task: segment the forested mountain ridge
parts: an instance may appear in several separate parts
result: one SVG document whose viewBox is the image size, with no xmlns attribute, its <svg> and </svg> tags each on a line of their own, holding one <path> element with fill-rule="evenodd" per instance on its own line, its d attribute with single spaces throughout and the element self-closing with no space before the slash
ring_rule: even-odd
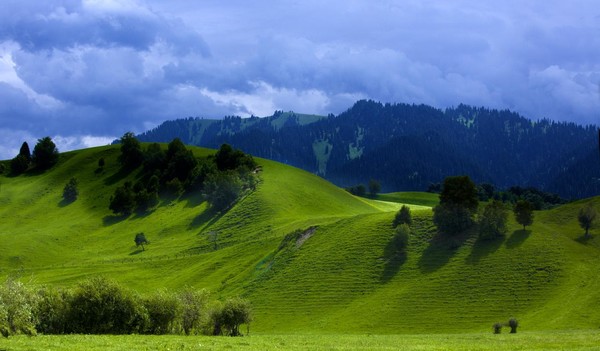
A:
<svg viewBox="0 0 600 351">
<path fill-rule="evenodd" d="M 338 116 L 317 116 L 278 111 L 271 117 L 257 118 L 226 117 L 222 120 L 192 118 L 169 121 L 138 136 L 141 141 L 167 141 L 178 136 L 184 143 L 214 148 L 225 142 L 248 153 L 293 165 L 318 174 L 342 186 L 365 183 L 372 179 L 379 180 L 384 191 L 425 190 L 429 184 L 439 182 L 446 176 L 456 174 L 468 174 L 477 182 L 490 182 L 502 189 L 514 185 L 531 186 L 569 198 L 582 198 L 600 194 L 600 167 L 596 126 L 582 126 L 572 123 L 556 122 L 545 119 L 533 121 L 507 110 L 498 110 L 461 105 L 443 110 L 424 105 L 388 104 L 362 100 Z"/>
</svg>

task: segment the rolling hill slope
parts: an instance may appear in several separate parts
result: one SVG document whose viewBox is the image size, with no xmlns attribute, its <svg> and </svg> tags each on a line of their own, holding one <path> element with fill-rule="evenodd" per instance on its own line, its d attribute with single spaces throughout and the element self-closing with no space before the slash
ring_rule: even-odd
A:
<svg viewBox="0 0 600 351">
<path fill-rule="evenodd" d="M 525 329 L 597 328 L 600 324 L 600 284 L 598 274 L 600 242 L 595 229 L 593 239 L 583 240 L 575 215 L 585 201 L 600 207 L 600 197 L 537 213 L 534 225 L 526 231 L 511 221 L 506 238 L 490 242 L 479 242 L 475 231 L 451 241 L 437 237 L 431 218 L 431 207 L 436 201 L 430 194 L 387 194 L 375 201 L 355 197 L 312 174 L 272 161 L 258 160 L 262 167 L 258 189 L 245 197 L 224 215 L 211 212 L 199 194 L 190 194 L 178 199 L 163 199 L 155 212 L 123 218 L 112 215 L 108 208 L 109 199 L 115 188 L 137 174 L 120 174 L 117 161 L 118 146 L 82 150 L 63 154 L 58 165 L 44 173 L 0 178 L 0 271 L 3 276 L 13 275 L 34 284 L 70 285 L 87 276 L 101 274 L 114 278 L 141 292 L 163 287 L 176 288 L 187 285 L 209 288 L 217 297 L 243 295 L 253 302 L 257 319 L 251 330 L 261 333 L 379 333 L 485 331 L 495 322 L 517 316 Z M 407 253 L 399 255 L 390 243 L 393 233 L 391 222 L 401 202 L 413 204 L 414 222 Z M 62 188 L 72 175 L 79 179 L 80 198 L 72 204 L 61 202 Z M 151 243 L 143 253 L 134 246 L 133 237 L 143 231 Z M 214 151 L 193 147 L 196 156 L 205 156 Z M 102 156 L 106 161 L 104 171 L 97 171 L 97 163 Z"/>
</svg>

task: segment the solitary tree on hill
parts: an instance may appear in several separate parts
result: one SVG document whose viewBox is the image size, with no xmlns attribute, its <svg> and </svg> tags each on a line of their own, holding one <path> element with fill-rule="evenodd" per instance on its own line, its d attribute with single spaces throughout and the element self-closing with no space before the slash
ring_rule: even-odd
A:
<svg viewBox="0 0 600 351">
<path fill-rule="evenodd" d="M 513 209 L 516 221 L 523 226 L 523 231 L 525 228 L 533 223 L 533 205 L 529 201 L 525 200 L 520 200 L 516 202 L 516 203 Z"/>
<path fill-rule="evenodd" d="M 135 242 L 137 247 L 141 246 L 142 247 L 142 251 L 145 251 L 145 249 L 144 245 L 149 243 L 145 236 L 146 235 L 142 232 L 138 233 L 137 233 L 134 239 L 134 243 Z"/>
<path fill-rule="evenodd" d="M 588 205 L 580 209 L 578 216 L 578 220 L 581 228 L 585 230 L 585 237 L 587 238 L 589 235 L 589 230 L 592 226 L 597 216 L 597 212 L 594 207 L 589 204 Z"/>
<path fill-rule="evenodd" d="M 396 213 L 393 223 L 393 227 L 397 227 L 398 225 L 405 224 L 409 226 L 412 224 L 412 220 L 410 208 L 406 205 L 402 205 L 401 209 Z"/>
<path fill-rule="evenodd" d="M 76 200 L 78 196 L 79 193 L 78 188 L 78 182 L 76 178 L 74 177 L 73 176 L 65 186 L 63 190 L 63 198 L 67 201 L 71 202 Z"/>
</svg>

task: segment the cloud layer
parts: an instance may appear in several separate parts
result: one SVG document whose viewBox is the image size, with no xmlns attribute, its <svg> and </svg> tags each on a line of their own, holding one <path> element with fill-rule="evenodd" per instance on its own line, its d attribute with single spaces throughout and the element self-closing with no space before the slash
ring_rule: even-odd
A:
<svg viewBox="0 0 600 351">
<path fill-rule="evenodd" d="M 140 132 L 168 119 L 191 116 L 266 115 L 277 109 L 324 114 L 341 112 L 361 97 L 388 102 L 426 103 L 442 108 L 462 103 L 512 109 L 529 117 L 600 124 L 600 35 L 600 11 L 594 1 L 546 1 L 493 3 L 474 1 L 332 1 L 224 2 L 83 0 L 25 1 L 7 0 L 0 10 L 0 133 L 5 143 L 0 148 L 0 158 L 11 158 L 24 139 L 31 142 L 50 134 L 63 150 L 104 143 L 130 130 Z"/>
</svg>

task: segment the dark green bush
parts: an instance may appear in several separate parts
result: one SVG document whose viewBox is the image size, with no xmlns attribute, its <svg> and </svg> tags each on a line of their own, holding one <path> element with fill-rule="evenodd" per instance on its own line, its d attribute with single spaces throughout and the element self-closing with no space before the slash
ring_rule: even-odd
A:
<svg viewBox="0 0 600 351">
<path fill-rule="evenodd" d="M 144 299 L 143 303 L 148 315 L 148 322 L 145 332 L 152 334 L 166 334 L 175 332 L 178 328 L 182 312 L 182 304 L 175 294 L 169 292 L 163 289 L 158 291 Z"/>
<path fill-rule="evenodd" d="M 73 293 L 69 311 L 69 317 L 70 325 L 69 332 L 87 334 L 127 334 L 137 332 L 146 324 L 147 317 L 138 297 L 115 282 L 102 277 L 94 277 L 79 284 Z"/>
<path fill-rule="evenodd" d="M 38 301 L 35 311 L 35 314 L 37 318 L 36 329 L 39 332 L 45 334 L 63 334 L 67 332 L 69 324 L 68 322 L 69 312 L 72 296 L 70 290 L 63 290 L 50 287 L 44 287 L 37 291 Z"/>
<path fill-rule="evenodd" d="M 517 319 L 513 318 L 510 318 L 508 322 L 508 326 L 511 328 L 510 333 L 517 333 L 517 328 L 519 324 Z"/>
</svg>

